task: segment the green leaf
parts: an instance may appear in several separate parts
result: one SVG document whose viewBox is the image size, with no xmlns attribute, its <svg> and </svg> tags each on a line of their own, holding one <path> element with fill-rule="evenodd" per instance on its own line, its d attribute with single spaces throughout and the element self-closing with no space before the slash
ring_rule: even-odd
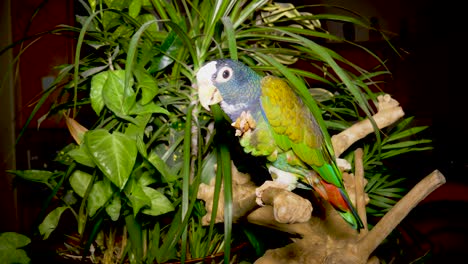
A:
<svg viewBox="0 0 468 264">
<path fill-rule="evenodd" d="M 153 151 L 154 152 L 151 152 L 148 158 L 148 160 L 161 174 L 167 183 L 168 182 L 173 182 L 177 180 L 177 176 L 170 173 L 170 169 L 164 161 L 158 154 Z"/>
<path fill-rule="evenodd" d="M 177 57 L 177 53 L 178 53 L 182 45 L 182 43 L 180 39 L 174 31 L 171 31 L 163 42 L 159 48 L 160 52 L 158 55 L 154 56 L 153 60 L 152 60 L 150 68 L 147 71 L 151 73 L 158 72 L 162 70 L 174 62 L 173 58 Z"/>
<path fill-rule="evenodd" d="M 151 118 L 151 114 L 142 114 L 140 115 L 139 115 L 134 118 L 134 122 L 128 124 L 127 128 L 125 130 L 125 135 L 126 135 L 131 138 L 131 139 L 136 140 L 139 138 L 144 138 L 146 128 Z M 145 148 L 145 153 L 146 151 L 146 146 Z"/>
<path fill-rule="evenodd" d="M 88 198 L 88 202 L 87 207 L 89 211 L 89 216 L 91 217 L 95 214 L 97 210 L 104 206 L 107 202 L 112 196 L 113 193 L 112 188 L 109 182 L 110 181 L 99 181 L 95 182 L 92 188 Z"/>
<path fill-rule="evenodd" d="M 105 4 L 110 8 L 116 9 L 118 10 L 122 10 L 128 6 L 129 2 L 129 0 L 104 0 Z"/>
<path fill-rule="evenodd" d="M 89 167 L 94 168 L 96 165 L 93 161 L 92 157 L 90 155 L 87 151 L 85 145 L 86 144 L 80 144 L 80 146 L 69 151 L 67 154 L 68 155 L 76 161 L 76 162 Z"/>
<path fill-rule="evenodd" d="M 30 244 L 31 240 L 30 238 L 24 235 L 14 232 L 5 232 L 0 234 L 0 245 L 6 245 L 6 244 L 15 248 L 20 248 L 26 246 Z"/>
<path fill-rule="evenodd" d="M 147 172 L 144 172 L 138 180 L 138 184 L 143 187 L 147 186 L 156 182 L 156 180 L 152 175 L 150 172 L 146 171 Z"/>
<path fill-rule="evenodd" d="M 93 110 L 99 115 L 102 110 L 105 106 L 102 94 L 103 89 L 108 77 L 109 72 L 104 72 L 94 75 L 91 80 L 90 97 L 91 105 Z"/>
<path fill-rule="evenodd" d="M 151 200 L 146 194 L 143 190 L 141 185 L 133 180 L 133 177 L 129 182 L 129 183 L 125 189 L 125 193 L 128 198 L 130 201 L 133 208 L 133 215 L 136 216 L 136 215 L 140 210 L 142 208 L 146 206 L 150 207 L 151 205 Z"/>
<path fill-rule="evenodd" d="M 12 263 L 21 264 L 25 264 L 30 263 L 30 259 L 27 255 L 26 251 L 20 248 L 28 245 L 31 241 L 31 239 L 24 235 L 18 233 L 12 232 L 5 232 L 0 234 L 0 259 L 2 263 L 8 264 Z"/>
<path fill-rule="evenodd" d="M 73 189 L 79 196 L 83 198 L 89 185 L 90 184 L 93 177 L 89 174 L 85 172 L 79 170 L 75 170 L 69 179 L 70 183 L 70 184 Z"/>
<path fill-rule="evenodd" d="M 398 133 L 391 134 L 387 139 L 388 142 L 396 140 L 410 136 L 414 135 L 428 128 L 427 126 L 422 126 L 418 127 L 415 127 L 402 131 Z"/>
<path fill-rule="evenodd" d="M 143 258 L 143 249 L 145 246 L 143 240 L 142 224 L 132 215 L 128 213 L 125 217 L 125 225 L 127 228 L 132 251 L 128 254 L 131 255 L 130 259 L 135 258 L 134 262 L 130 260 L 130 263 L 140 263 Z"/>
<path fill-rule="evenodd" d="M 161 41 L 166 37 L 167 33 L 159 29 L 158 23 L 151 23 L 146 30 L 146 34 L 147 32 L 151 36 L 153 41 L 157 41 L 159 40 Z M 150 21 L 154 21 L 155 19 L 154 15 L 150 14 L 143 14 L 137 17 L 137 21 L 141 24 L 145 24 L 145 23 Z"/>
<path fill-rule="evenodd" d="M 102 94 L 105 105 L 113 112 L 118 116 L 124 117 L 127 116 L 129 111 L 135 103 L 136 94 L 131 87 L 134 79 L 130 79 L 130 87 L 127 89 L 125 89 L 125 71 L 121 70 L 116 71 L 107 71 L 107 77 L 103 89 Z M 129 94 L 125 94 L 126 91 Z"/>
<path fill-rule="evenodd" d="M 46 216 L 44 220 L 39 226 L 39 230 L 44 239 L 47 239 L 51 233 L 55 230 L 58 225 L 58 223 L 62 214 L 69 207 L 57 207 Z"/>
<path fill-rule="evenodd" d="M 6 264 L 23 264 L 21 263 L 27 264 L 31 262 L 31 261 L 27 254 L 25 250 L 21 249 L 17 249 L 9 246 L 7 245 L 5 246 L 0 243 L 0 257 L 1 263 Z"/>
<path fill-rule="evenodd" d="M 110 204 L 107 207 L 106 205 L 106 209 L 105 209 L 107 213 L 111 218 L 113 221 L 117 221 L 120 215 L 121 205 L 121 200 L 119 195 L 115 195 L 112 200 Z"/>
<path fill-rule="evenodd" d="M 145 105 L 151 102 L 158 93 L 158 87 L 156 82 L 153 76 L 152 76 L 144 69 L 140 69 L 136 68 L 135 70 L 134 68 L 134 74 L 137 80 L 138 84 L 138 88 L 141 88 L 142 92 L 142 96 L 141 103 L 143 105 Z"/>
<path fill-rule="evenodd" d="M 136 160 L 137 152 L 136 142 L 124 134 L 117 132 L 110 134 L 107 130 L 101 129 L 87 131 L 85 135 L 85 143 L 89 152 L 92 156 L 95 163 L 99 168 L 111 182 L 121 189 L 124 187 L 133 169 Z"/>
<path fill-rule="evenodd" d="M 47 183 L 49 179 L 53 174 L 53 172 L 42 170 L 7 170 L 7 172 L 24 179 L 30 181 L 42 183 Z"/>
<path fill-rule="evenodd" d="M 94 75 L 91 82 L 90 96 L 92 109 L 99 115 L 105 105 L 118 116 L 124 116 L 128 115 L 128 111 L 134 104 L 136 96 L 132 88 L 127 89 L 129 94 L 125 95 L 124 83 L 125 79 L 125 70 L 117 70 L 113 71 L 107 71 Z M 130 80 L 130 84 L 131 86 L 134 80 Z"/>
<path fill-rule="evenodd" d="M 403 148 L 421 144 L 430 143 L 433 141 L 429 139 L 423 139 L 423 140 L 405 141 L 393 144 L 387 144 L 383 146 L 382 145 L 382 149 L 388 149 Z"/>
<path fill-rule="evenodd" d="M 133 0 L 130 2 L 129 9 L 129 15 L 134 18 L 135 18 L 139 15 L 142 5 L 142 0 Z"/>
<path fill-rule="evenodd" d="M 164 108 L 158 105 L 154 102 L 146 103 L 148 104 L 143 105 L 139 102 L 137 102 L 130 110 L 129 114 L 132 115 L 154 114 L 163 114 L 170 115 L 170 113 Z"/>
<path fill-rule="evenodd" d="M 175 209 L 171 202 L 170 201 L 165 195 L 158 191 L 150 187 L 144 187 L 142 188 L 145 194 L 149 197 L 151 201 L 151 205 L 149 209 L 145 209 L 141 212 L 148 215 L 157 216 L 172 211 Z"/>
</svg>

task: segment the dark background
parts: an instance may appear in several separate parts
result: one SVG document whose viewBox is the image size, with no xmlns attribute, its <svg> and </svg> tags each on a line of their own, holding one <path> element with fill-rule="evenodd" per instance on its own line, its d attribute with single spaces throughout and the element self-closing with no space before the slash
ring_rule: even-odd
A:
<svg viewBox="0 0 468 264">
<path fill-rule="evenodd" d="M 458 1 L 412 0 L 376 0 L 306 1 L 294 0 L 296 6 L 320 2 L 346 7 L 369 19 L 376 19 L 381 29 L 395 33 L 404 55 L 401 59 L 386 50 L 383 42 L 376 41 L 373 36 L 360 29 L 356 29 L 356 40 L 371 46 L 376 51 L 389 56 L 389 66 L 394 76 L 385 86 L 385 90 L 400 102 L 407 116 L 416 116 L 415 124 L 431 126 L 425 134 L 433 140 L 434 150 L 421 153 L 415 153 L 392 161 L 394 165 L 410 178 L 409 185 L 413 184 L 436 169 L 442 171 L 448 182 L 435 191 L 405 219 L 405 223 L 424 235 L 422 244 L 428 242 L 439 256 L 439 260 L 456 260 L 468 247 L 468 232 L 466 212 L 468 199 L 468 127 L 466 91 L 468 87 L 466 78 L 468 74 L 466 64 L 467 54 L 466 35 L 467 31 L 464 11 Z M 43 39 L 24 56 L 21 80 L 14 85 L 15 111 L 15 128 L 17 134 L 28 115 L 27 105 L 41 89 L 41 77 L 57 74 L 52 66 L 72 61 L 73 44 L 63 38 L 52 37 Z M 60 23 L 70 24 L 74 21 L 72 0 L 32 0 L 10 1 L 11 5 L 1 5 L 10 7 L 12 39 L 16 40 L 27 34 L 38 33 Z M 46 166 L 59 148 L 71 139 L 62 132 L 63 124 L 51 121 L 37 131 L 35 122 L 31 125 L 29 134 L 16 150 L 16 165 L 18 169 Z M 0 231 L 27 231 L 40 205 L 37 194 L 28 189 L 22 191 L 15 189 L 10 175 L 0 172 L 1 209 L 5 214 L 0 220 Z M 43 11 L 36 16 L 33 26 L 27 23 L 37 6 L 44 2 Z M 330 24 L 329 28 L 339 35 L 343 26 Z M 5 31 L 2 33 L 0 49 L 7 44 Z M 13 204 L 26 206 L 20 209 Z M 55 48 L 51 43 L 59 44 Z M 9 13 L 2 9 L 2 14 Z M 6 165 L 2 163 L 2 171 Z"/>
</svg>

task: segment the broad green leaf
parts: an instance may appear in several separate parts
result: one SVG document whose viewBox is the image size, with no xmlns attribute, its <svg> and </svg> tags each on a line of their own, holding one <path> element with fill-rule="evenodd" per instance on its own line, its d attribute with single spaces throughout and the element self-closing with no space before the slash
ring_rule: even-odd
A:
<svg viewBox="0 0 468 264">
<path fill-rule="evenodd" d="M 115 184 L 120 190 L 124 187 L 133 169 L 137 154 L 137 149 L 135 141 L 123 134 L 118 132 L 111 134 L 106 130 L 102 129 L 90 130 L 85 135 L 85 143 L 89 152 L 92 156 L 95 163 L 111 182 Z"/>
<path fill-rule="evenodd" d="M 92 77 L 90 94 L 91 104 L 94 111 L 99 115 L 103 108 L 106 106 L 117 115 L 125 116 L 130 108 L 132 100 L 134 101 L 135 94 L 132 89 L 128 89 L 130 94 L 126 95 L 124 93 L 125 70 L 116 70 L 114 71 L 104 71 Z M 133 80 L 130 80 L 130 85 L 133 85 Z"/>
<path fill-rule="evenodd" d="M 83 198 L 89 185 L 90 184 L 93 177 L 89 174 L 85 172 L 79 170 L 75 170 L 69 178 L 70 184 L 73 189 L 79 196 Z"/>
<path fill-rule="evenodd" d="M 129 5 L 131 1 L 135 1 L 133 0 L 104 0 L 105 4 L 110 8 L 119 10 L 123 10 L 125 8 Z"/>
<path fill-rule="evenodd" d="M 105 205 L 107 201 L 111 198 L 113 193 L 112 188 L 109 181 L 99 181 L 95 182 L 93 186 L 89 195 L 88 200 L 87 207 L 89 211 L 89 216 L 92 217 L 97 211 L 99 209 Z"/>
<path fill-rule="evenodd" d="M 28 245 L 31 241 L 31 239 L 24 235 L 18 233 L 12 232 L 5 232 L 0 234 L 0 259 L 1 263 L 10 264 L 14 264 L 12 263 L 19 264 L 26 264 L 31 262 L 30 258 L 27 255 L 26 251 L 20 248 Z"/>
<path fill-rule="evenodd" d="M 133 0 L 130 2 L 129 9 L 129 15 L 134 18 L 135 18 L 139 15 L 142 5 L 142 0 Z"/>
<path fill-rule="evenodd" d="M 156 180 L 149 171 L 145 171 L 138 180 L 138 183 L 139 185 L 144 187 L 147 186 L 156 182 Z"/>
<path fill-rule="evenodd" d="M 88 0 L 88 2 L 90 6 L 92 11 L 94 12 L 96 8 L 97 0 Z"/>
<path fill-rule="evenodd" d="M 104 107 L 104 102 L 102 92 L 105 84 L 107 80 L 109 72 L 108 74 L 107 70 L 106 72 L 99 73 L 92 77 L 91 83 L 90 94 L 89 96 L 90 98 L 92 109 L 99 115 L 102 110 Z"/>
<path fill-rule="evenodd" d="M 149 155 L 148 160 L 161 174 L 166 181 L 167 182 L 172 182 L 176 180 L 177 180 L 177 176 L 173 175 L 170 173 L 170 169 L 164 161 L 157 153 L 153 152 L 152 151 Z"/>
<path fill-rule="evenodd" d="M 131 38 L 131 37 L 134 32 L 133 28 L 126 24 L 122 24 L 117 27 L 117 28 L 113 33 L 111 37 L 112 39 L 117 41 L 119 40 Z M 125 43 L 126 45 L 125 41 L 122 46 L 125 48 Z"/>
<path fill-rule="evenodd" d="M 43 183 L 47 183 L 49 179 L 53 174 L 53 172 L 42 170 L 7 170 L 7 172 L 15 175 L 26 180 L 36 182 Z"/>
<path fill-rule="evenodd" d="M 158 191 L 152 188 L 148 187 L 144 187 L 142 188 L 144 192 L 151 200 L 151 204 L 150 208 L 146 209 L 143 210 L 142 213 L 154 216 L 157 216 L 174 210 L 175 209 L 171 202 L 170 201 L 165 195 Z"/>
<path fill-rule="evenodd" d="M 106 71 L 107 75 L 105 80 L 102 93 L 104 104 L 114 113 L 119 116 L 127 116 L 130 108 L 135 104 L 136 95 L 131 87 L 133 84 L 133 79 L 130 79 L 130 85 L 129 89 L 125 89 L 125 71 L 121 70 L 117 70 L 115 71 Z M 127 90 L 129 94 L 124 94 Z"/>
<path fill-rule="evenodd" d="M 179 38 L 175 32 L 171 31 L 167 36 L 163 43 L 161 44 L 160 48 L 160 53 L 155 56 L 154 57 L 148 70 L 151 73 L 158 72 L 162 70 L 174 62 L 174 59 L 182 44 Z"/>
<path fill-rule="evenodd" d="M 146 128 L 151 118 L 151 114 L 141 114 L 143 115 L 139 115 L 134 118 L 134 122 L 128 124 L 128 126 L 125 130 L 125 135 L 136 141 L 138 137 L 144 137 Z"/>
<path fill-rule="evenodd" d="M 5 233 L 0 233 L 0 244 L 3 245 L 7 244 L 15 248 L 20 248 L 26 246 L 30 244 L 31 240 L 30 238 L 22 234 L 14 232 L 3 232 Z"/>
<path fill-rule="evenodd" d="M 118 26 L 120 22 L 120 17 L 122 16 L 114 12 L 108 11 L 106 11 L 102 13 L 102 22 L 104 29 L 104 31 L 108 31 L 112 28 Z"/>
<path fill-rule="evenodd" d="M 121 207 L 121 200 L 119 195 L 115 195 L 112 200 L 110 204 L 106 206 L 106 211 L 113 221 L 117 221 L 119 219 Z"/>
<path fill-rule="evenodd" d="M 158 23 L 153 23 L 146 28 L 146 33 L 150 33 L 149 34 L 153 39 L 151 40 L 156 41 L 162 41 L 167 35 L 167 33 L 159 29 Z M 145 24 L 145 23 L 150 21 L 154 21 L 155 19 L 154 15 L 150 14 L 143 14 L 137 17 L 137 21 L 141 24 Z"/>
<path fill-rule="evenodd" d="M 141 185 L 133 180 L 132 178 L 129 183 L 125 189 L 125 193 L 128 198 L 130 201 L 133 208 L 133 215 L 135 215 L 139 212 L 141 208 L 146 206 L 150 207 L 151 205 L 151 200 L 146 194 L 143 190 Z"/>
<path fill-rule="evenodd" d="M 89 167 L 94 168 L 96 165 L 93 160 L 89 153 L 87 152 L 85 144 L 81 144 L 78 148 L 75 148 L 69 151 L 67 154 L 68 155 L 76 161 L 76 162 Z"/>
<path fill-rule="evenodd" d="M 138 82 L 138 88 L 141 88 L 142 92 L 142 96 L 141 103 L 143 105 L 145 105 L 151 102 L 157 94 L 158 92 L 158 87 L 156 82 L 153 76 L 150 75 L 146 70 L 142 69 L 134 69 L 134 74 Z"/>
<path fill-rule="evenodd" d="M 148 104 L 143 105 L 139 102 L 138 102 L 129 110 L 131 111 L 127 114 L 134 115 L 153 114 L 163 114 L 170 115 L 170 113 L 164 108 L 158 105 L 154 102 L 146 103 Z"/>
<path fill-rule="evenodd" d="M 7 245 L 5 246 L 4 246 L 0 244 L 0 259 L 2 264 L 28 264 L 32 261 L 31 260 L 28 256 L 25 250 L 21 249 L 17 249 Z"/>
<path fill-rule="evenodd" d="M 58 223 L 62 214 L 69 207 L 57 207 L 47 215 L 43 222 L 39 225 L 39 230 L 44 239 L 47 239 L 51 233 L 55 230 L 58 225 Z"/>
</svg>

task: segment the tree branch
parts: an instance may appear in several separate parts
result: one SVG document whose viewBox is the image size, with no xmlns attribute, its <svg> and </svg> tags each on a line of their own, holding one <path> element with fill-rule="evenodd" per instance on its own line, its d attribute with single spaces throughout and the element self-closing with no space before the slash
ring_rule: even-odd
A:
<svg viewBox="0 0 468 264">
<path fill-rule="evenodd" d="M 388 212 L 385 215 L 366 236 L 361 239 L 358 243 L 358 248 L 362 255 L 370 255 L 390 233 L 408 214 L 415 206 L 438 187 L 445 183 L 445 179 L 441 172 L 436 170 L 427 176 L 416 185 Z"/>
</svg>

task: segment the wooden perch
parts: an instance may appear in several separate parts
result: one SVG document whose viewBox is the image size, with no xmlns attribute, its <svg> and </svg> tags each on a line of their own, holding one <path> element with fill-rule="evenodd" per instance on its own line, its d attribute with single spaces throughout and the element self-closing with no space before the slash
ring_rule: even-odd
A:
<svg viewBox="0 0 468 264">
<path fill-rule="evenodd" d="M 350 227 L 328 202 L 319 203 L 325 207 L 312 211 L 311 203 L 306 199 L 292 192 L 272 187 L 263 188 L 261 199 L 265 205 L 257 209 L 256 196 L 256 187 L 248 180 L 250 176 L 240 173 L 233 165 L 233 207 L 235 211 L 233 221 L 245 216 L 250 223 L 265 226 L 295 235 L 292 243 L 282 248 L 269 250 L 254 264 L 305 263 L 335 263 L 378 264 L 380 260 L 371 254 L 414 207 L 430 193 L 445 182 L 444 176 L 436 170 L 421 181 L 407 194 L 369 231 L 367 227 L 366 205 L 369 199 L 364 190 L 366 182 L 364 177 L 363 158 L 363 151 L 359 148 L 355 152 L 355 174 L 343 173 L 345 187 L 361 218 L 365 227 L 360 233 Z M 337 157 L 357 141 L 375 131 L 370 120 L 364 120 L 355 124 L 341 133 L 332 137 L 332 143 Z M 405 114 L 397 102 L 388 95 L 378 96 L 378 112 L 373 116 L 376 126 L 380 129 L 394 123 Z M 209 224 L 212 206 L 214 182 L 209 185 L 200 185 L 199 198 L 205 200 L 208 213 L 203 219 L 204 224 Z M 223 203 L 222 198 L 218 207 L 217 222 L 223 221 Z"/>
<path fill-rule="evenodd" d="M 316 263 L 351 263 L 362 264 L 379 263 L 378 259 L 370 255 L 417 204 L 429 194 L 445 182 L 444 176 L 436 170 L 421 181 L 390 210 L 376 225 L 371 231 L 365 229 L 358 233 L 342 220 L 333 208 L 326 203 L 326 212 L 325 219 L 314 217 L 307 223 L 286 224 L 275 222 L 272 207 L 268 206 L 255 210 L 247 218 L 249 222 L 265 226 L 300 236 L 302 238 L 294 239 L 292 243 L 282 248 L 269 250 L 254 263 L 257 264 Z M 365 208 L 365 199 L 363 189 L 364 185 L 357 183 L 356 188 L 361 195 L 356 195 L 356 207 L 363 221 L 366 221 Z M 354 178 L 356 182 L 363 181 L 363 171 L 358 169 Z M 358 149 L 356 153 L 356 163 L 362 163 L 362 150 Z M 273 188 L 265 190 L 266 196 L 270 192 L 277 192 Z M 354 190 L 347 190 L 351 193 Z"/>
<path fill-rule="evenodd" d="M 437 170 L 435 170 L 416 185 L 388 212 L 385 215 L 374 227 L 367 235 L 361 238 L 356 246 L 362 255 L 370 255 L 402 220 L 406 217 L 411 210 L 428 195 L 443 184 L 445 183 L 445 178 L 441 172 Z"/>
<path fill-rule="evenodd" d="M 338 157 L 354 143 L 363 138 L 374 131 L 374 127 L 369 119 L 366 119 L 355 124 L 349 128 L 338 134 L 331 137 L 336 157 Z M 374 115 L 372 117 L 376 124 L 379 129 L 386 127 L 392 124 L 405 115 L 402 108 L 397 101 L 393 99 L 390 95 L 386 94 L 377 97 L 378 101 L 377 106 L 378 112 Z"/>
</svg>

